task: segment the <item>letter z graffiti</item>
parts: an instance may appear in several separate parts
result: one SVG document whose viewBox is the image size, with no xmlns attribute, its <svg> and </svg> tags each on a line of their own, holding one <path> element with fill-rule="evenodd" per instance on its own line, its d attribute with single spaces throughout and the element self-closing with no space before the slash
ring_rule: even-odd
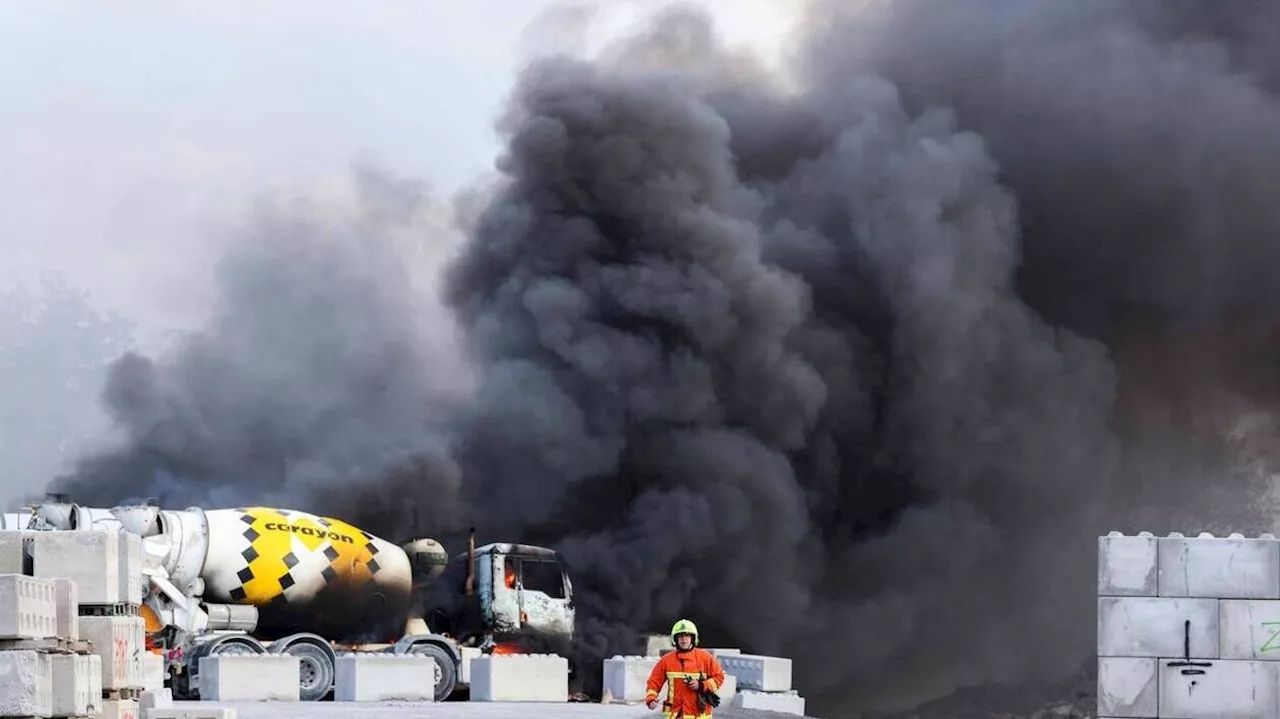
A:
<svg viewBox="0 0 1280 719">
<path fill-rule="evenodd" d="M 1271 651 L 1280 651 L 1280 621 L 1274 621 L 1270 622 L 1262 622 L 1261 626 L 1268 636 L 1258 651 L 1264 653 Z"/>
</svg>

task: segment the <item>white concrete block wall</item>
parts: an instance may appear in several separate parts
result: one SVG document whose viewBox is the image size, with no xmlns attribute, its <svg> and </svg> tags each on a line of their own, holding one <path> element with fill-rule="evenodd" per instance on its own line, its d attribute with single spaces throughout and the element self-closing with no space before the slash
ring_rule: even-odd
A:
<svg viewBox="0 0 1280 719">
<path fill-rule="evenodd" d="M 470 697 L 472 702 L 568 702 L 568 663 L 566 658 L 549 654 L 509 654 L 505 655 L 484 655 L 471 661 L 471 688 Z"/>
<path fill-rule="evenodd" d="M 336 665 L 334 700 L 344 702 L 389 701 L 434 701 L 436 682 L 436 661 L 429 656 L 409 654 L 402 655 L 388 654 L 348 654 L 338 657 Z"/>
<path fill-rule="evenodd" d="M 470 685 L 470 666 L 471 660 L 482 655 L 482 651 L 476 647 L 459 647 L 460 659 L 457 682 L 466 685 Z"/>
<path fill-rule="evenodd" d="M 40 579 L 19 574 L 0 574 L 0 639 L 32 639 L 54 637 L 57 633 L 57 605 L 55 584 L 52 580 Z"/>
<path fill-rule="evenodd" d="M 1239 534 L 1224 538 L 1203 535 L 1193 538 L 1178 536 L 1161 537 L 1158 541 L 1158 595 L 1166 597 L 1196 597 L 1262 599 L 1280 599 L 1280 542 L 1272 538 L 1245 538 Z"/>
<path fill-rule="evenodd" d="M 1190 656 L 1198 658 L 1216 658 L 1219 650 L 1218 620 L 1219 614 L 1217 599 L 1200 598 L 1127 597 L 1100 597 L 1098 601 L 1097 628 L 1098 655 L 1128 657 L 1183 657 L 1188 639 Z"/>
<path fill-rule="evenodd" d="M 788 714 L 803 715 L 805 710 L 805 699 L 793 691 L 779 692 L 764 692 L 744 689 L 738 692 L 728 705 L 732 707 L 749 710 L 768 711 Z"/>
<path fill-rule="evenodd" d="M 92 643 L 92 652 L 102 659 L 102 681 L 104 689 L 143 688 L 142 656 L 145 652 L 145 619 L 133 616 L 80 616 L 78 620 L 80 636 Z"/>
<path fill-rule="evenodd" d="M 1278 680 L 1280 666 L 1277 662 L 1217 660 L 1204 667 L 1181 667 L 1167 660 L 1160 663 L 1158 716 L 1185 719 L 1232 717 L 1253 717 L 1259 719 L 1277 719 L 1280 715 L 1280 684 Z M 1188 670 L 1199 670 L 1204 673 L 1183 673 Z"/>
<path fill-rule="evenodd" d="M 619 656 L 603 660 L 602 691 L 607 691 L 614 702 L 642 702 L 645 698 L 647 680 L 654 667 L 661 658 L 657 656 Z"/>
<path fill-rule="evenodd" d="M 0 651 L 0 717 L 52 717 L 52 678 L 50 658 L 48 654 L 31 650 Z"/>
<path fill-rule="evenodd" d="M 89 676 L 90 687 L 89 691 L 91 706 L 88 716 L 95 716 L 103 711 L 103 690 L 102 681 L 103 677 L 102 666 L 102 658 L 95 654 L 77 655 L 86 666 L 85 670 Z"/>
<path fill-rule="evenodd" d="M 300 666 L 298 657 L 287 654 L 264 654 L 260 655 L 218 655 L 199 658 L 199 692 L 201 701 L 300 701 Z"/>
<path fill-rule="evenodd" d="M 77 530 L 73 531 L 48 531 L 30 532 L 33 576 L 50 579 L 63 578 L 71 579 L 77 583 L 80 604 L 114 604 L 127 601 L 120 582 L 120 532 L 101 530 Z"/>
<path fill-rule="evenodd" d="M 63 578 L 54 578 L 55 589 L 57 624 L 56 636 L 74 641 L 79 640 L 79 594 L 77 586 L 74 580 Z"/>
<path fill-rule="evenodd" d="M 52 695 L 52 717 L 87 717 L 96 714 L 100 705 L 100 688 L 95 696 L 93 691 L 95 686 L 100 687 L 100 676 L 92 676 L 91 672 L 101 672 L 97 664 L 91 665 L 88 660 L 93 655 L 52 654 L 48 656 L 51 665 Z"/>
<path fill-rule="evenodd" d="M 141 688 L 150 691 L 155 691 L 163 688 L 166 677 L 165 659 L 162 654 L 150 651 L 144 651 L 141 657 L 141 663 L 142 677 Z"/>
<path fill-rule="evenodd" d="M 1097 700 L 1097 715 L 1119 718 L 1158 718 L 1158 681 L 1160 660 L 1154 658 L 1100 657 L 1098 661 Z"/>
<path fill-rule="evenodd" d="M 1143 532 L 1136 536 L 1124 536 L 1117 532 L 1113 532 L 1098 539 L 1098 595 L 1103 596 L 1156 596 L 1158 567 L 1157 552 L 1157 539 L 1150 532 Z"/>
<path fill-rule="evenodd" d="M 784 692 L 792 689 L 792 662 L 790 658 L 775 657 L 759 655 L 742 654 L 717 657 L 725 673 L 735 675 L 740 690 L 752 690 L 764 692 Z"/>
</svg>

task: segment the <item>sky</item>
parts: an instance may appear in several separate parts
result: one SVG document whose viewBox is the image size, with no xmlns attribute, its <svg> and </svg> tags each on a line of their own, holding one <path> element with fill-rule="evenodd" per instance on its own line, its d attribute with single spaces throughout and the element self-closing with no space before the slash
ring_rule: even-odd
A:
<svg viewBox="0 0 1280 719">
<path fill-rule="evenodd" d="M 51 271 L 87 294 L 96 309 L 118 313 L 135 324 L 134 340 L 151 352 L 171 341 L 174 332 L 198 325 L 211 300 L 213 269 L 224 236 L 261 192 L 321 187 L 344 175 L 359 158 L 422 181 L 444 197 L 491 172 L 500 143 L 493 127 L 518 70 L 531 55 L 550 50 L 596 50 L 664 2 L 614 0 L 594 9 L 590 26 L 573 20 L 584 16 L 548 0 L 380 0 L 358 3 L 324 0 L 90 3 L 50 0 L 15 0 L 0 6 L 0 179 L 0 227 L 5 247 L 0 289 L 31 283 Z M 777 0 L 703 0 L 727 38 L 775 58 L 792 18 L 791 4 Z M 0 487 L 0 502 L 11 502 L 15 492 L 34 492 L 70 451 L 55 429 L 16 458 L 6 457 L 10 479 Z M 74 417 L 77 435 L 107 430 L 97 402 L 99 388 L 90 382 L 66 395 L 58 417 Z M 9 415 L 20 418 L 23 410 L 10 400 Z"/>
</svg>

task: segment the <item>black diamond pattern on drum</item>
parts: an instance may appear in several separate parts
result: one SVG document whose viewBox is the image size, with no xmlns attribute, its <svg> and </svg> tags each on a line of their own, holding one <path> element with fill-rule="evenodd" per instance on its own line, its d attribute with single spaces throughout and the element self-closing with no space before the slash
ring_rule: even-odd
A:
<svg viewBox="0 0 1280 719">
<path fill-rule="evenodd" d="M 242 584 L 247 583 L 254 578 L 254 573 L 250 567 L 245 567 L 238 572 L 237 575 Z"/>
<path fill-rule="evenodd" d="M 371 574 L 376 574 L 380 570 L 380 566 L 376 559 L 370 559 L 367 565 Z"/>
<path fill-rule="evenodd" d="M 287 604 L 288 599 L 285 595 L 281 594 L 275 596 L 269 603 L 270 606 L 278 607 Z"/>
<path fill-rule="evenodd" d="M 245 560 L 245 561 L 250 563 L 259 557 L 257 550 L 251 546 L 242 552 L 242 556 Z"/>
<path fill-rule="evenodd" d="M 242 514 L 240 520 L 248 525 L 252 525 L 256 521 L 255 518 L 247 514 Z"/>
<path fill-rule="evenodd" d="M 288 572 L 279 579 L 281 587 L 286 590 L 294 585 L 295 581 L 292 576 Z"/>
<path fill-rule="evenodd" d="M 253 542 L 257 539 L 260 535 L 256 530 L 251 527 L 245 531 L 243 535 L 248 541 Z"/>
<path fill-rule="evenodd" d="M 287 568 L 291 569 L 298 564 L 298 560 L 299 561 L 293 552 L 289 552 L 283 559 L 283 561 Z"/>
<path fill-rule="evenodd" d="M 245 591 L 242 587 L 235 587 L 230 592 L 230 596 L 233 601 L 243 601 L 247 595 Z"/>
<path fill-rule="evenodd" d="M 332 582 L 337 576 L 337 572 L 332 566 L 328 566 L 322 571 L 322 575 L 326 582 L 327 583 Z"/>
<path fill-rule="evenodd" d="M 338 551 L 331 544 L 325 548 L 324 553 L 327 559 L 331 562 L 337 559 L 340 555 Z"/>
<path fill-rule="evenodd" d="M 379 551 L 378 547 L 371 541 L 365 545 L 364 549 L 372 556 L 376 555 Z"/>
</svg>

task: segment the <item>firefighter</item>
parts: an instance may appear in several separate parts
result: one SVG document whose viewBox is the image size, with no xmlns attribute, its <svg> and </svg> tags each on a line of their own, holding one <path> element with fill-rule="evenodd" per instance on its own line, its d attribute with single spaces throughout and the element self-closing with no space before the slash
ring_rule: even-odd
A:
<svg viewBox="0 0 1280 719">
<path fill-rule="evenodd" d="M 722 686 L 725 678 L 724 672 L 714 654 L 698 647 L 698 629 L 692 621 L 682 618 L 673 625 L 670 634 L 675 651 L 666 653 L 658 660 L 647 681 L 646 705 L 650 710 L 657 709 L 659 693 L 664 683 L 668 685 L 667 699 L 662 705 L 663 719 L 708 719 L 712 717 L 713 706 L 720 703 L 716 694 Z"/>
</svg>

